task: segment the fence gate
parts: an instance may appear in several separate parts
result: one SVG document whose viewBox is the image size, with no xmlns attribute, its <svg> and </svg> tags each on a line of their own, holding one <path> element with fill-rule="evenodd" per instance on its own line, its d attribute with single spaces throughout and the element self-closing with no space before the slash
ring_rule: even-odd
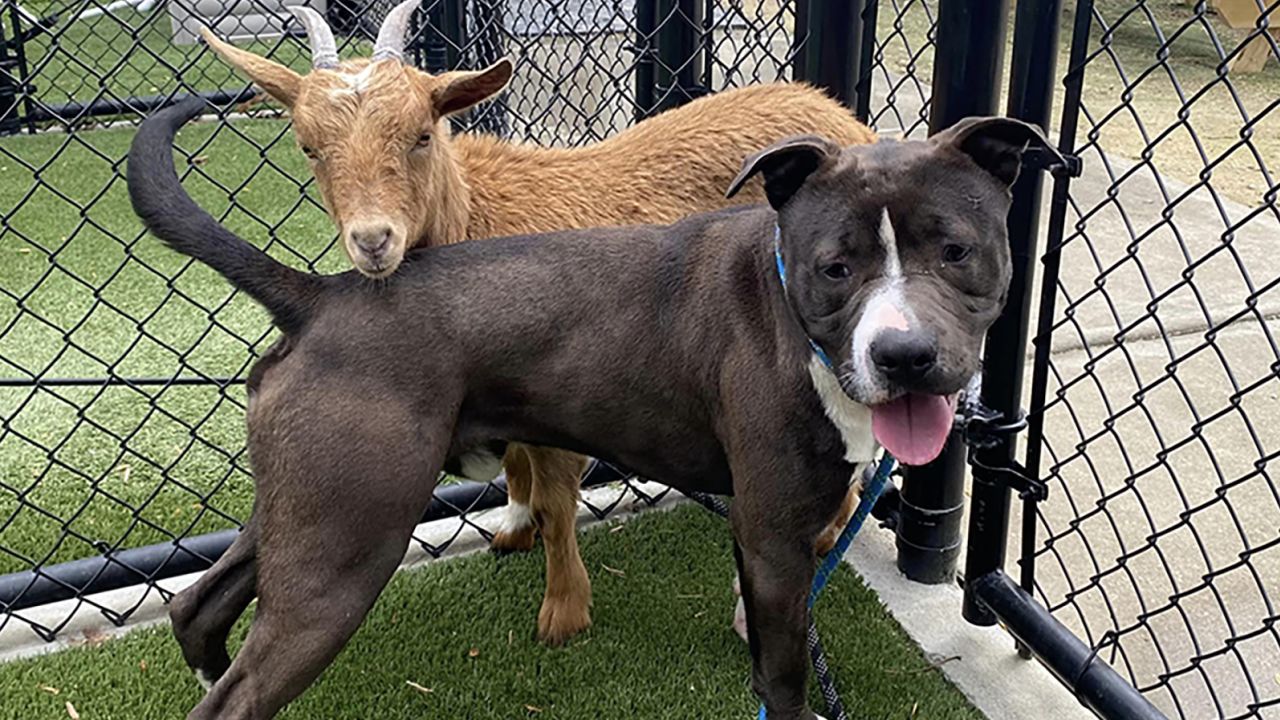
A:
<svg viewBox="0 0 1280 720">
<path fill-rule="evenodd" d="M 1025 651 L 1037 654 L 1099 715 L 1110 718 L 1280 718 L 1280 495 L 1273 470 L 1280 453 L 1280 265 L 1276 165 L 1280 160 L 1280 87 L 1274 78 L 1280 1 L 1080 0 L 1064 9 L 1059 1 L 1018 0 L 1009 113 L 1049 126 L 1048 100 L 1026 84 L 1060 47 L 1050 26 L 1061 16 L 1071 34 L 1061 102 L 1060 147 L 1080 160 L 1081 178 L 1055 177 L 1037 290 L 1026 267 L 1024 321 L 1034 321 L 1025 461 L 1017 463 L 1010 434 L 1021 426 L 1013 399 L 1024 376 L 1018 333 L 988 337 L 1014 350 L 988 349 L 983 401 L 999 412 L 978 417 L 970 459 L 974 481 L 966 580 L 966 616 L 977 622 L 1004 622 Z M 1011 487 L 1021 498 L 1020 556 L 1006 568 L 1004 552 Z M 1010 223 L 1015 249 L 1035 247 L 1017 231 L 1036 226 L 1016 209 Z"/>
</svg>

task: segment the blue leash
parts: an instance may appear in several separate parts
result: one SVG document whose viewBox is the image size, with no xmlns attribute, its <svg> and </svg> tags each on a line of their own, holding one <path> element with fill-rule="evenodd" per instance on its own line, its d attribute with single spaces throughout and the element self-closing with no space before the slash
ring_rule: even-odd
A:
<svg viewBox="0 0 1280 720">
<path fill-rule="evenodd" d="M 886 452 L 880 460 L 875 473 L 871 480 L 862 490 L 859 505 L 830 552 L 824 557 L 814 577 L 806 605 L 811 610 L 819 596 L 865 521 L 884 489 L 896 461 Z M 758 720 L 767 720 L 765 708 L 762 703 L 758 715 Z M 817 640 L 811 621 L 810 632 L 811 644 Z"/>
</svg>

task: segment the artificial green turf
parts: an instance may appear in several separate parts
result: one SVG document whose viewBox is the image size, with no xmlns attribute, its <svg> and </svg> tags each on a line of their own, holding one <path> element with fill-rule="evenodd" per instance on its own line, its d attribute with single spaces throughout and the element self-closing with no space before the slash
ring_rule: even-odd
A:
<svg viewBox="0 0 1280 720">
<path fill-rule="evenodd" d="M 754 718 L 756 704 L 748 685 L 748 648 L 729 628 L 733 561 L 726 524 L 699 507 L 684 507 L 668 513 L 651 513 L 612 528 L 585 531 L 581 550 L 594 582 L 594 627 L 564 649 L 549 649 L 534 642 L 533 629 L 541 592 L 541 552 L 499 559 L 485 553 L 397 575 L 345 652 L 313 688 L 282 714 L 281 718 L 372 719 L 413 718 Z M 67 701 L 87 720 L 143 720 L 182 717 L 202 695 L 183 664 L 167 626 L 101 644 L 0 666 L 0 720 L 66 717 Z M 853 717 L 871 719 L 975 719 L 983 717 L 926 660 L 853 573 L 842 567 L 819 602 L 817 621 L 845 702 Z M 409 680 L 431 690 L 428 694 L 406 684 Z M 821 699 L 812 691 L 811 703 L 821 710 Z"/>
<path fill-rule="evenodd" d="M 271 339 L 266 313 L 241 295 L 230 301 L 230 286 L 207 268 L 194 265 L 144 234 L 128 203 L 122 164 L 134 131 L 128 127 L 64 135 L 13 136 L 0 142 L 0 378 L 156 378 L 242 375 L 252 353 Z M 243 394 L 241 387 L 0 387 L 0 549 L 0 574 L 25 569 L 35 562 L 59 562 L 95 553 L 95 544 L 137 546 L 167 538 L 155 525 L 175 533 L 211 531 L 244 517 L 251 500 L 250 480 L 236 456 L 244 445 Z M 293 180 L 310 174 L 283 121 L 245 119 L 226 126 L 200 122 L 181 131 L 178 143 L 200 159 L 199 169 L 225 188 L 195 174 L 185 184 L 197 201 L 244 236 L 291 264 L 332 271 L 344 265 L 331 223 L 307 188 Z"/>
<path fill-rule="evenodd" d="M 53 32 L 39 35 L 25 45 L 31 82 L 42 105 L 56 105 L 72 101 L 88 102 L 98 98 L 115 99 L 201 90 L 238 90 L 248 85 L 246 79 L 238 75 L 201 42 L 184 45 L 174 44 L 170 16 L 163 3 L 145 14 L 130 8 L 121 8 L 104 15 L 68 22 L 74 9 L 91 9 L 98 5 L 56 0 L 38 0 L 21 4 L 35 17 L 58 11 L 62 19 Z M 310 53 L 302 40 L 280 37 L 254 42 L 236 41 L 238 47 L 258 53 L 303 72 L 310 67 Z M 352 42 L 342 45 L 343 57 L 367 54 L 368 42 Z"/>
</svg>

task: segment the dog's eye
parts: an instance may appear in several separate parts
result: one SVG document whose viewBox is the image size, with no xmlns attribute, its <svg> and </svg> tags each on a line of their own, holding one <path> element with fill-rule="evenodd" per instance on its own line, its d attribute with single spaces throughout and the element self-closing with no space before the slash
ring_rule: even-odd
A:
<svg viewBox="0 0 1280 720">
<path fill-rule="evenodd" d="M 969 246 L 956 244 L 946 244 L 943 248 L 942 256 L 945 263 L 959 263 L 968 258 L 971 253 L 971 249 Z"/>
<path fill-rule="evenodd" d="M 851 274 L 850 268 L 845 263 L 832 263 L 822 268 L 822 273 L 831 279 L 836 280 L 848 278 Z"/>
<path fill-rule="evenodd" d="M 415 148 L 421 149 L 427 147 L 430 143 L 432 137 L 430 133 L 424 133 L 420 135 L 415 143 Z"/>
<path fill-rule="evenodd" d="M 306 157 L 312 160 L 319 160 L 319 156 L 318 152 L 315 148 L 308 146 L 304 145 L 301 146 L 301 150 Z"/>
</svg>

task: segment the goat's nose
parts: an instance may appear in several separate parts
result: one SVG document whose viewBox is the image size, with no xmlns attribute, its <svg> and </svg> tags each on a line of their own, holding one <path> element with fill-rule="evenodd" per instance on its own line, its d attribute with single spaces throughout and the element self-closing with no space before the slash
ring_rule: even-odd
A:
<svg viewBox="0 0 1280 720">
<path fill-rule="evenodd" d="M 355 228 L 351 229 L 351 239 L 361 252 L 372 257 L 377 257 L 385 254 L 389 247 L 392 234 L 391 228 L 386 225 L 374 225 Z"/>
<path fill-rule="evenodd" d="M 878 370 L 888 379 L 900 385 L 910 385 L 921 381 L 936 364 L 937 354 L 935 343 L 923 333 L 887 329 L 880 332 L 871 345 L 869 350 L 872 361 Z"/>
</svg>

